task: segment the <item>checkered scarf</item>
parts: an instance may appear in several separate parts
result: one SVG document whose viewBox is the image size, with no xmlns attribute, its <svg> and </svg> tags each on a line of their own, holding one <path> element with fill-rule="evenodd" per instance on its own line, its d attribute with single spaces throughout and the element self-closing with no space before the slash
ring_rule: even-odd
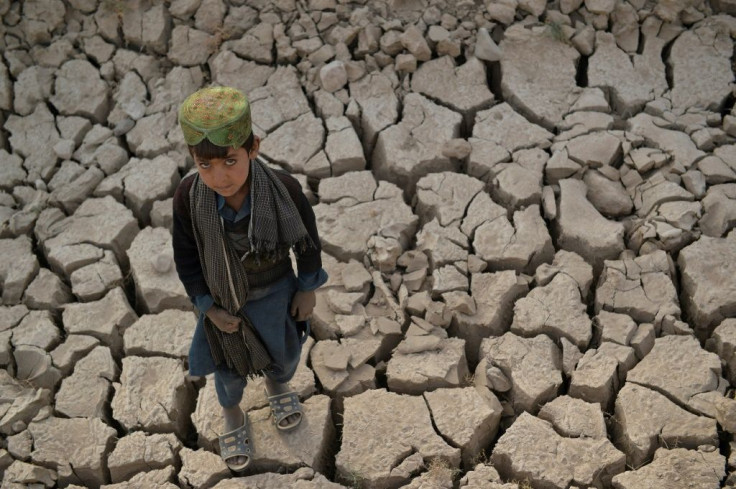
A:
<svg viewBox="0 0 736 489">
<path fill-rule="evenodd" d="M 248 297 L 248 278 L 240 258 L 226 238 L 223 222 L 218 213 L 215 192 L 204 184 L 197 174 L 190 191 L 191 215 L 194 233 L 204 277 L 216 304 L 243 320 L 238 332 L 230 334 L 222 332 L 205 315 L 205 330 L 214 361 L 218 365 L 225 364 L 246 378 L 263 373 L 271 363 L 271 359 L 247 317 L 240 312 Z M 313 244 L 290 195 L 274 171 L 258 158 L 250 162 L 251 194 L 252 205 L 248 233 L 251 251 L 256 257 L 276 253 L 281 248 L 294 246 L 301 250 Z M 234 293 L 229 289 L 231 276 Z M 229 276 L 226 262 L 231 266 Z"/>
</svg>

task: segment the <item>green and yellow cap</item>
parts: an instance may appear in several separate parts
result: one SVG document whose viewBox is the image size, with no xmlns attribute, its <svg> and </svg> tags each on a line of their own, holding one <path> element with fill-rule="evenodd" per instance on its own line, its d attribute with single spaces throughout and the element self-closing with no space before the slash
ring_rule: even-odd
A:
<svg viewBox="0 0 736 489">
<path fill-rule="evenodd" d="M 252 129 L 250 107 L 249 101 L 241 91 L 231 87 L 216 86 L 201 89 L 187 97 L 180 107 L 178 119 L 187 145 L 194 146 L 206 138 L 216 146 L 230 146 L 236 149 L 242 146 L 250 135 Z"/>
</svg>

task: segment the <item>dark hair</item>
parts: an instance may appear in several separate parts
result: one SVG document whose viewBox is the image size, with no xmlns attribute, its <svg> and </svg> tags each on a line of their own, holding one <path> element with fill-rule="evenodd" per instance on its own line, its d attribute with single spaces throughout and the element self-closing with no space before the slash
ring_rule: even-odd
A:
<svg viewBox="0 0 736 489">
<path fill-rule="evenodd" d="M 193 146 L 188 146 L 192 154 L 193 155 L 205 160 L 226 158 L 230 146 L 218 146 L 209 141 L 206 137 L 201 142 Z M 248 153 L 252 149 L 254 138 L 252 131 L 251 133 L 242 146 Z"/>
</svg>

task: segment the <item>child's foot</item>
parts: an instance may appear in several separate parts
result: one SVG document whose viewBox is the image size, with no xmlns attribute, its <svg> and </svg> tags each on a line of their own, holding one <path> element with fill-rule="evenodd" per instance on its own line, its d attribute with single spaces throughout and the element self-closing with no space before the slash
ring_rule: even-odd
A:
<svg viewBox="0 0 736 489">
<path fill-rule="evenodd" d="M 223 416 L 225 424 L 224 429 L 224 434 L 229 434 L 245 426 L 245 415 L 238 405 L 230 408 L 223 408 Z M 221 454 L 229 468 L 236 471 L 243 470 L 249 463 L 249 456 L 245 455 L 229 456 L 225 453 L 222 453 L 222 447 L 221 449 Z M 249 440 L 247 438 L 244 440 L 244 444 L 249 452 L 250 449 Z"/>
<path fill-rule="evenodd" d="M 288 384 L 284 384 L 276 382 L 266 377 L 264 380 L 267 393 L 273 414 L 278 421 L 278 428 L 284 430 L 289 430 L 294 428 L 301 422 L 302 414 L 298 399 L 295 393 L 291 392 Z M 291 406 L 293 413 L 285 416 L 283 411 L 286 406 Z M 279 420 L 279 416 L 284 416 Z M 276 398 L 275 401 L 270 398 Z"/>
</svg>

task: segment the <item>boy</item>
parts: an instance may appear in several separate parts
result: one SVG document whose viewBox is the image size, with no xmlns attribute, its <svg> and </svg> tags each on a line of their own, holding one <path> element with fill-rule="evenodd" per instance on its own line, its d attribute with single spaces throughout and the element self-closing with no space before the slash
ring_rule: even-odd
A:
<svg viewBox="0 0 736 489">
<path fill-rule="evenodd" d="M 303 414 L 297 395 L 287 385 L 298 364 L 302 344 L 309 334 L 308 320 L 316 303 L 314 290 L 326 282 L 328 276 L 321 267 L 321 249 L 314 214 L 297 181 L 284 171 L 270 169 L 258 157 L 260 139 L 252 133 L 249 101 L 241 91 L 227 87 L 209 87 L 191 94 L 180 106 L 179 123 L 198 172 L 182 179 L 173 199 L 173 247 L 177 273 L 200 313 L 189 354 L 190 376 L 201 376 L 214 372 L 215 386 L 225 423 L 225 434 L 220 437 L 220 454 L 232 471 L 241 471 L 248 466 L 251 456 L 247 417 L 239 407 L 247 377 L 263 373 L 276 428 L 290 431 L 300 424 Z M 254 356 L 243 319 L 250 322 L 270 356 L 271 364 L 264 372 L 258 372 L 245 359 Z M 297 257 L 298 279 L 293 273 L 289 251 L 293 247 Z"/>
</svg>

